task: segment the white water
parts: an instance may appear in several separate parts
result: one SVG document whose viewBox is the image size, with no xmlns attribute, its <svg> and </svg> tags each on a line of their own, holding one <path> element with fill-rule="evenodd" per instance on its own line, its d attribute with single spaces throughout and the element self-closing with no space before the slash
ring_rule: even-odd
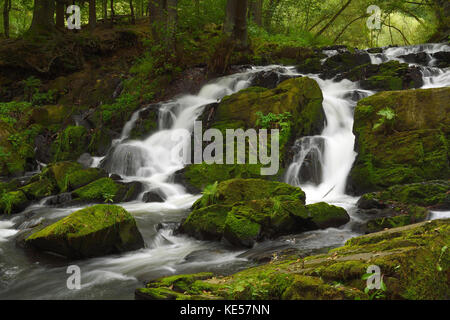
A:
<svg viewBox="0 0 450 320">
<path fill-rule="evenodd" d="M 356 156 L 354 149 L 354 142 L 355 138 L 352 132 L 353 122 L 353 109 L 356 104 L 348 95 L 358 89 L 358 95 L 363 97 L 371 95 L 375 92 L 360 89 L 358 84 L 345 79 L 341 81 L 323 80 L 314 75 L 307 75 L 317 81 L 322 91 L 324 99 L 323 106 L 327 121 L 325 128 L 320 136 L 302 138 L 298 143 L 303 145 L 294 158 L 285 175 L 285 182 L 301 187 L 305 191 L 307 198 L 307 203 L 312 203 L 320 201 L 324 201 L 333 203 L 341 201 L 346 202 L 356 202 L 357 198 L 352 198 L 345 194 L 346 180 Z M 392 60 L 403 62 L 400 56 L 412 53 L 425 52 L 429 55 L 441 51 L 450 51 L 450 46 L 443 44 L 425 44 L 427 45 L 387 48 L 380 54 L 370 54 L 373 65 Z M 444 69 L 425 66 L 421 66 L 424 84 L 422 88 L 450 87 L 450 68 Z M 311 150 L 319 155 L 313 156 L 319 161 L 318 165 L 321 169 L 322 181 L 318 184 L 300 181 L 299 174 L 303 166 L 311 166 L 307 157 Z M 324 152 L 320 145 L 323 140 L 324 146 Z"/>
<path fill-rule="evenodd" d="M 249 261 L 240 257 L 241 251 L 231 251 L 218 243 L 200 241 L 187 237 L 173 235 L 171 227 L 165 225 L 157 231 L 157 224 L 178 222 L 186 216 L 187 210 L 199 195 L 189 195 L 182 186 L 171 183 L 171 175 L 184 166 L 181 156 L 175 159 L 169 155 L 189 141 L 172 141 L 171 135 L 177 128 L 192 129 L 193 121 L 202 111 L 205 105 L 219 100 L 250 85 L 253 75 L 259 71 L 280 68 L 279 66 L 256 67 L 246 72 L 222 78 L 203 87 L 198 95 L 187 95 L 160 105 L 159 131 L 140 141 L 129 140 L 129 135 L 142 110 L 135 113 L 124 127 L 120 138 L 114 142 L 115 151 L 106 158 L 96 157 L 93 166 L 97 166 L 102 160 L 110 160 L 111 171 L 120 174 L 127 181 L 143 181 L 147 191 L 158 187 L 166 198 L 164 203 L 144 203 L 138 200 L 121 205 L 133 214 L 146 243 L 146 248 L 129 253 L 76 262 L 82 270 L 82 289 L 77 291 L 68 290 L 66 286 L 68 261 L 36 261 L 14 245 L 14 237 L 20 230 L 44 219 L 53 222 L 80 208 L 49 208 L 40 203 L 31 206 L 21 213 L 0 221 L 0 298 L 41 299 L 69 298 L 122 299 L 133 298 L 134 289 L 141 286 L 143 281 L 167 275 L 205 271 L 229 273 L 251 265 Z M 320 79 L 317 75 L 307 75 L 317 81 L 322 90 L 324 98 L 323 106 L 327 121 L 324 131 L 298 153 L 287 172 L 286 178 L 289 183 L 302 186 L 307 195 L 307 203 L 325 201 L 344 207 L 351 215 L 351 222 L 345 226 L 284 237 L 280 239 L 257 244 L 253 250 L 260 248 L 267 250 L 281 244 L 307 251 L 342 245 L 348 238 L 361 234 L 351 226 L 365 222 L 356 212 L 355 203 L 356 199 L 345 194 L 345 180 L 355 158 L 353 128 L 353 109 L 356 103 L 351 97 L 358 88 L 358 84 L 345 80 L 338 82 Z M 297 175 L 311 149 L 317 150 L 321 180 L 319 184 L 301 182 Z M 423 67 L 425 88 L 450 86 L 449 70 Z M 397 48 L 379 55 L 381 61 L 405 54 L 415 48 Z M 432 212 L 431 219 L 448 216 L 448 212 Z M 285 72 L 293 76 L 298 75 L 294 68 L 283 68 Z M 440 50 L 436 44 L 427 49 L 431 52 Z M 373 93 L 359 90 L 358 95 L 363 96 Z M 185 259 L 188 254 L 197 253 L 194 259 Z M 318 145 L 323 140 L 323 148 Z"/>
</svg>

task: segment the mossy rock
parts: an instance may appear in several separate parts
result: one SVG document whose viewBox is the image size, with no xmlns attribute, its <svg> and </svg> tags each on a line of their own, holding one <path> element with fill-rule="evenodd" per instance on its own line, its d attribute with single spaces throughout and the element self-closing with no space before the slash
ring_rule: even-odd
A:
<svg viewBox="0 0 450 320">
<path fill-rule="evenodd" d="M 75 212 L 53 224 L 45 228 L 30 235 L 25 241 L 26 245 L 37 249 L 41 251 L 47 251 L 62 255 L 70 259 L 81 259 L 94 257 L 140 249 L 144 247 L 144 243 L 142 237 L 137 228 L 134 218 L 124 209 L 118 206 L 110 205 L 96 205 Z"/>
<path fill-rule="evenodd" d="M 419 206 L 409 205 L 408 206 L 396 207 L 397 215 L 386 217 L 377 218 L 369 221 L 366 224 L 366 233 L 371 233 L 381 231 L 387 229 L 405 226 L 426 220 L 430 212 L 425 208 Z"/>
<path fill-rule="evenodd" d="M 363 209 L 382 208 L 389 204 L 400 202 L 406 204 L 410 204 L 437 209 L 448 210 L 450 209 L 450 196 L 449 192 L 450 188 L 450 182 L 447 180 L 436 180 L 417 183 L 391 186 L 387 189 L 382 191 L 364 194 L 358 201 L 358 207 Z"/>
<path fill-rule="evenodd" d="M 127 184 L 118 182 L 108 177 L 104 177 L 75 190 L 71 193 L 74 199 L 89 202 L 127 202 L 135 199 L 142 189 L 142 185 L 138 182 L 134 182 Z"/>
<path fill-rule="evenodd" d="M 433 299 L 447 299 L 450 295 L 450 288 L 447 277 L 450 270 L 450 253 L 447 248 L 450 238 L 450 219 L 429 221 L 349 239 L 344 246 L 331 250 L 325 254 L 281 260 L 274 260 L 267 264 L 249 268 L 231 275 L 209 275 L 205 280 L 205 274 L 181 275 L 164 278 L 149 282 L 145 288 L 136 289 L 136 299 L 224 299 L 243 300 L 252 299 L 258 300 L 273 299 L 340 299 L 352 300 L 369 299 L 376 289 L 372 289 L 365 293 L 367 282 L 363 277 L 366 273 L 369 266 L 376 265 L 380 267 L 386 289 L 380 291 L 384 299 L 410 299 L 414 300 Z M 177 286 L 176 281 L 181 281 L 182 286 Z M 176 279 L 190 279 L 184 281 Z"/>
<path fill-rule="evenodd" d="M 31 178 L 30 183 L 41 181 L 47 179 L 53 182 L 57 187 L 57 191 L 61 192 L 65 192 L 67 189 L 68 176 L 75 172 L 83 169 L 82 165 L 78 163 L 69 161 L 63 161 L 50 164 L 42 170 L 42 172 L 36 175 Z"/>
<path fill-rule="evenodd" d="M 89 168 L 75 171 L 70 173 L 66 176 L 66 181 L 67 191 L 75 190 L 88 184 L 94 181 L 102 178 L 107 177 L 107 173 L 104 170 L 96 168 Z"/>
<path fill-rule="evenodd" d="M 19 212 L 25 209 L 30 203 L 30 202 L 24 192 L 19 190 L 17 191 L 12 191 L 3 193 L 0 193 L 0 215 L 5 214 L 10 214 Z"/>
<path fill-rule="evenodd" d="M 363 89 L 382 91 L 403 90 L 408 89 L 419 88 L 423 85 L 422 74 L 420 69 L 414 66 L 410 66 L 406 63 L 401 63 L 397 61 L 389 61 L 389 62 L 378 64 L 370 64 L 370 63 L 355 67 L 355 68 L 339 76 L 338 79 L 342 79 L 345 78 L 354 81 L 360 81 L 360 84 Z"/>
<path fill-rule="evenodd" d="M 89 140 L 87 131 L 85 127 L 81 126 L 69 126 L 57 135 L 58 136 L 53 143 L 51 148 L 54 155 L 54 160 L 57 161 L 74 160 L 78 159 L 81 154 L 85 153 L 88 148 Z"/>
<path fill-rule="evenodd" d="M 193 206 L 193 210 L 180 227 L 180 231 L 197 238 L 205 240 L 223 240 L 234 246 L 241 247 L 252 247 L 256 241 L 288 234 L 299 233 L 310 230 L 339 226 L 348 222 L 350 218 L 344 209 L 322 203 L 305 206 L 305 195 L 301 189 L 283 183 L 258 179 L 233 179 L 221 182 L 205 190 L 203 197 L 196 201 Z"/>
<path fill-rule="evenodd" d="M 450 106 L 447 102 L 450 98 L 450 88 L 438 88 L 385 92 L 381 92 L 370 97 L 360 100 L 356 108 L 353 131 L 356 137 L 356 150 L 358 154 L 349 178 L 349 191 L 359 194 L 372 191 L 384 189 L 393 185 L 419 182 L 438 179 L 448 179 L 450 175 L 448 152 L 450 125 Z M 392 119 L 387 119 L 387 114 Z"/>
<path fill-rule="evenodd" d="M 53 180 L 44 177 L 44 178 L 34 182 L 32 182 L 19 189 L 26 195 L 29 200 L 35 200 L 43 198 L 57 193 L 57 187 Z"/>
<path fill-rule="evenodd" d="M 206 202 L 208 205 L 215 204 L 222 204 L 220 205 L 233 204 L 242 201 L 246 201 L 266 199 L 283 196 L 290 200 L 299 200 L 304 203 L 305 199 L 305 193 L 299 188 L 281 182 L 273 181 L 268 181 L 260 179 L 244 179 L 236 178 L 220 182 L 217 186 L 212 201 L 207 201 L 208 195 L 205 195 L 193 204 L 193 208 L 201 208 Z"/>
<path fill-rule="evenodd" d="M 338 227 L 345 224 L 351 220 L 348 214 L 345 209 L 332 205 L 330 205 L 324 202 L 318 202 L 320 203 L 311 204 L 306 206 L 308 213 L 311 218 L 312 222 L 320 229 L 325 229 L 331 227 Z"/>
</svg>

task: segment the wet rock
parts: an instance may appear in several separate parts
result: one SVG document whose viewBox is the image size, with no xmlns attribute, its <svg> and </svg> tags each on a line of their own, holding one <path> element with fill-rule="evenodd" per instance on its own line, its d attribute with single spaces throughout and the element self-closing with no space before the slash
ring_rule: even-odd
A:
<svg viewBox="0 0 450 320">
<path fill-rule="evenodd" d="M 122 177 L 120 175 L 116 174 L 112 174 L 109 176 L 112 180 L 117 181 L 123 180 L 122 179 Z"/>
<path fill-rule="evenodd" d="M 259 72 L 255 75 L 251 82 L 253 87 L 254 86 L 261 87 L 269 89 L 272 89 L 278 86 L 283 81 L 293 77 L 283 73 L 284 70 L 280 68 L 281 69 L 275 70 L 265 71 Z"/>
<path fill-rule="evenodd" d="M 159 189 L 155 189 L 157 190 L 154 190 L 144 193 L 142 200 L 142 201 L 147 203 L 154 202 L 163 202 L 165 201 L 162 195 L 162 193 Z"/>
<path fill-rule="evenodd" d="M 438 88 L 434 89 L 424 89 L 380 92 L 370 97 L 360 100 L 355 110 L 355 118 L 353 130 L 356 136 L 355 149 L 358 154 L 348 179 L 348 191 L 360 194 L 388 188 L 393 185 L 414 183 L 438 179 L 450 179 L 450 173 L 446 137 L 449 132 L 450 115 L 450 88 Z"/>
<path fill-rule="evenodd" d="M 439 68 L 445 68 L 450 67 L 450 52 L 446 51 L 440 51 L 442 52 L 437 52 L 432 55 L 433 59 L 435 59 L 435 64 L 433 65 Z"/>
<path fill-rule="evenodd" d="M 328 79 L 332 78 L 341 73 L 346 72 L 358 66 L 371 63 L 370 56 L 365 52 L 362 51 L 353 53 L 348 52 L 334 55 L 325 60 L 323 64 L 323 68 L 322 77 Z"/>
<path fill-rule="evenodd" d="M 430 60 L 430 56 L 426 53 L 424 52 L 420 52 L 418 53 L 413 53 L 405 55 L 399 56 L 399 58 L 404 60 L 405 62 L 410 63 L 418 64 L 427 65 L 431 59 Z"/>
<path fill-rule="evenodd" d="M 45 200 L 44 204 L 50 206 L 69 205 L 72 200 L 72 196 L 71 193 L 67 192 L 66 192 L 48 198 L 48 199 Z"/>
<path fill-rule="evenodd" d="M 78 158 L 77 162 L 81 164 L 84 168 L 88 168 L 92 165 L 93 161 L 93 160 L 92 156 L 88 153 L 84 153 Z"/>
<path fill-rule="evenodd" d="M 70 215 L 47 227 L 30 235 L 25 241 L 26 246 L 42 251 L 49 251 L 64 256 L 69 259 L 82 259 L 124 252 L 132 250 L 136 250 L 144 247 L 144 243 L 142 237 L 137 228 L 135 220 L 127 211 L 120 207 L 111 205 L 97 205 L 74 212 Z"/>
<path fill-rule="evenodd" d="M 248 299 L 284 299 L 301 300 L 308 299 L 341 300 L 370 299 L 369 294 L 365 293 L 366 282 L 361 280 L 370 265 L 378 265 L 383 272 L 383 280 L 387 287 L 383 293 L 386 299 L 446 299 L 448 295 L 447 272 L 449 268 L 448 261 L 442 258 L 442 248 L 447 244 L 450 231 L 449 219 L 424 222 L 353 238 L 347 241 L 344 246 L 331 250 L 327 253 L 300 258 L 296 257 L 287 258 L 247 269 L 228 276 L 219 277 L 215 275 L 197 274 L 172 276 L 159 279 L 146 283 L 144 288 L 136 289 L 136 299 L 196 299 L 200 300 L 221 299 L 243 300 Z M 440 261 L 441 272 L 436 272 L 436 261 Z M 421 272 L 408 272 L 408 270 L 421 270 Z"/>
<path fill-rule="evenodd" d="M 277 237 L 285 234 L 300 233 L 304 231 L 339 226 L 349 221 L 349 216 L 344 209 L 324 203 L 320 203 L 304 206 L 305 195 L 301 189 L 283 183 L 258 179 L 233 179 L 219 183 L 214 189 L 204 193 L 203 197 L 196 201 L 192 207 L 193 211 L 182 224 L 179 231 L 200 239 L 211 240 L 221 240 L 237 247 L 252 247 L 255 242 L 264 239 Z"/>
</svg>

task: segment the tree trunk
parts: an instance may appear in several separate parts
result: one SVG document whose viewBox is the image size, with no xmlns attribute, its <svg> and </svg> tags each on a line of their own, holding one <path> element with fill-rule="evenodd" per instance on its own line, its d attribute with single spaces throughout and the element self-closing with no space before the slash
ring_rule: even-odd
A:
<svg viewBox="0 0 450 320">
<path fill-rule="evenodd" d="M 248 0 L 227 0 L 226 16 L 224 26 L 224 32 L 230 37 L 237 42 L 238 47 L 244 48 L 248 46 L 247 23 L 247 14 Z"/>
<path fill-rule="evenodd" d="M 252 8 L 252 12 L 253 20 L 257 26 L 262 26 L 262 12 L 263 0 L 253 0 Z"/>
<path fill-rule="evenodd" d="M 55 29 L 54 15 L 55 11 L 55 0 L 34 0 L 34 4 L 33 15 L 31 26 L 29 31 L 35 33 L 39 34 L 52 33 Z"/>
<path fill-rule="evenodd" d="M 59 0 L 57 0 L 56 3 L 56 13 L 55 17 L 56 23 L 56 27 L 63 29 L 65 26 L 65 4 L 63 1 Z"/>
<path fill-rule="evenodd" d="M 96 0 L 89 0 L 89 27 L 92 31 L 96 26 Z"/>
<path fill-rule="evenodd" d="M 160 38 L 160 35 L 162 30 L 164 18 L 165 0 L 150 0 L 149 3 L 149 15 L 151 28 L 152 36 L 155 41 L 159 42 Z"/>
<path fill-rule="evenodd" d="M 315 36 L 315 38 L 322 34 L 337 18 L 348 6 L 351 2 L 353 0 L 348 0 L 344 5 L 332 18 Z"/>
<path fill-rule="evenodd" d="M 4 34 L 6 38 L 9 38 L 10 36 L 10 30 L 9 13 L 11 9 L 11 0 L 5 0 L 3 10 L 3 18 Z"/>
<path fill-rule="evenodd" d="M 102 15 L 103 21 L 104 23 L 107 19 L 107 0 L 102 0 Z"/>
<path fill-rule="evenodd" d="M 131 16 L 131 20 L 132 24 L 135 24 L 135 16 L 133 2 L 132 0 L 129 0 L 130 12 Z"/>
<path fill-rule="evenodd" d="M 169 47 L 173 47 L 175 43 L 178 16 L 177 9 L 177 4 L 178 0 L 167 0 L 166 3 L 166 28 L 167 32 L 166 36 L 166 40 Z"/>
<path fill-rule="evenodd" d="M 110 5 L 111 19 L 112 24 L 113 22 L 115 13 L 114 10 L 114 0 L 110 0 Z"/>
<path fill-rule="evenodd" d="M 236 15 L 236 9 L 238 0 L 229 0 L 227 1 L 226 12 L 226 16 L 224 24 L 224 31 L 227 35 L 232 36 L 235 27 Z"/>
</svg>

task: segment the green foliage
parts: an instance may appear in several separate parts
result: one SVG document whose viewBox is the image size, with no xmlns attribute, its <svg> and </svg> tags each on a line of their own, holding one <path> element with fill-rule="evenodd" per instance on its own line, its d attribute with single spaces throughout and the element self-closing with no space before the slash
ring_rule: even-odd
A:
<svg viewBox="0 0 450 320">
<path fill-rule="evenodd" d="M 288 120 L 292 118 L 292 114 L 290 112 L 286 112 L 279 114 L 274 114 L 270 112 L 266 115 L 259 111 L 257 111 L 256 114 L 257 115 L 256 126 L 265 129 L 280 129 L 280 145 L 283 146 L 288 140 L 291 133 L 291 126 L 292 124 L 290 120 Z"/>
<path fill-rule="evenodd" d="M 218 188 L 218 183 L 216 180 L 216 182 L 212 184 L 205 187 L 202 193 L 203 195 L 201 199 L 201 205 L 204 206 L 208 206 L 215 203 L 217 190 Z"/>
<path fill-rule="evenodd" d="M 386 107 L 377 112 L 377 115 L 381 116 L 377 123 L 374 124 L 373 129 L 374 130 L 375 130 L 383 125 L 385 125 L 385 127 L 390 129 L 393 125 L 396 117 L 395 111 L 388 107 Z"/>
</svg>

